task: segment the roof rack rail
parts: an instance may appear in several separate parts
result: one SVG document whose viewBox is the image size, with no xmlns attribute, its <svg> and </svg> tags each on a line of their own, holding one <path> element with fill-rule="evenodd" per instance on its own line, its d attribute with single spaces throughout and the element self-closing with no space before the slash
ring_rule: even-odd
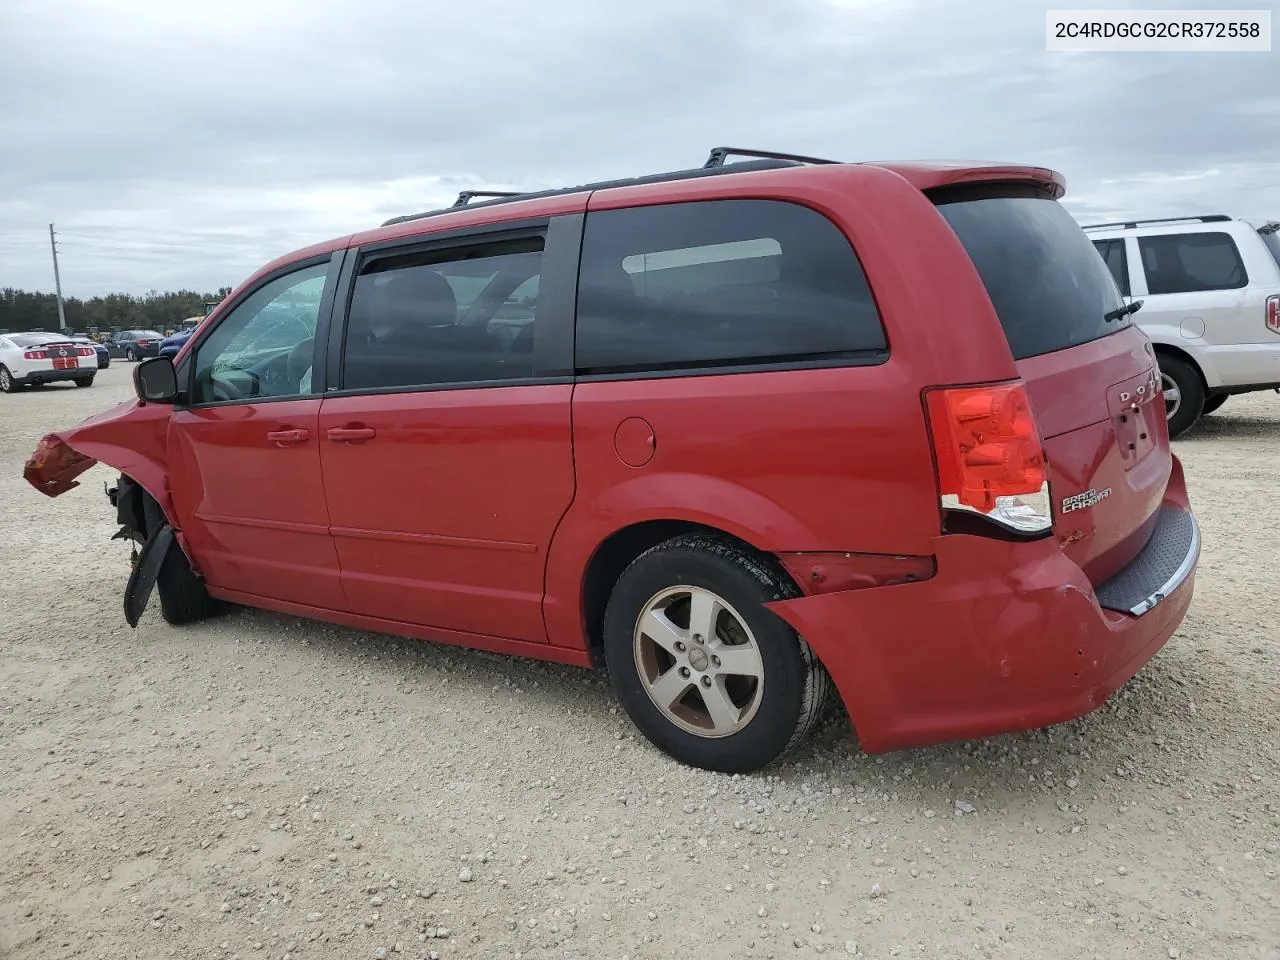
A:
<svg viewBox="0 0 1280 960">
<path fill-rule="evenodd" d="M 451 208 L 466 207 L 474 198 L 507 198 L 516 197 L 522 194 L 518 191 L 499 191 L 469 190 L 460 192 Z"/>
<path fill-rule="evenodd" d="M 514 193 L 479 191 L 464 191 L 453 205 L 440 209 L 393 217 L 383 222 L 381 226 L 385 227 L 453 212 L 468 205 L 468 201 L 476 196 L 493 197 L 484 201 L 484 206 L 584 192 L 736 174 L 756 171 L 773 170 L 806 164 L 833 164 L 839 162 L 779 153 L 769 153 L 726 147 L 713 149 L 711 159 L 704 167 L 583 184 L 576 186 L 522 193 Z M 723 161 L 729 154 L 758 158 L 726 165 Z"/>
<path fill-rule="evenodd" d="M 780 152 L 723 146 L 712 148 L 708 159 L 704 164 L 704 169 L 723 166 L 728 157 L 733 156 L 762 159 L 784 160 L 810 164 L 834 164 L 840 162 L 833 160 Z"/>
<path fill-rule="evenodd" d="M 1126 221 L 1091 224 L 1084 227 L 1085 230 L 1116 227 L 1131 229 L 1144 224 L 1191 222 L 1200 222 L 1204 223 L 1217 222 L 1228 222 L 1232 220 L 1230 216 L 1223 214 L 1210 214 L 1193 216 L 1154 218 Z"/>
</svg>

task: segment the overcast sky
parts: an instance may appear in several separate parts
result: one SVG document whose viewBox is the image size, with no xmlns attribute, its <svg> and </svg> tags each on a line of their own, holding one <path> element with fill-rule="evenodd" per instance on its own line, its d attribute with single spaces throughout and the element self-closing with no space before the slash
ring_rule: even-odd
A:
<svg viewBox="0 0 1280 960">
<path fill-rule="evenodd" d="M 539 188 L 700 165 L 712 145 L 730 143 L 852 159 L 996 158 L 1053 166 L 1068 177 L 1068 206 L 1083 221 L 1207 211 L 1280 218 L 1280 53 L 1089 54 L 1045 53 L 1044 5 L 1017 0 L 654 0 L 624 4 L 602 0 L 0 0 L 0 285 L 53 290 L 47 224 L 57 224 L 65 294 L 234 286 L 265 260 L 310 242 L 368 227 L 396 214 L 443 205 L 467 187 Z M 1125 7 L 1266 7 L 1268 2 L 1129 2 Z"/>
</svg>

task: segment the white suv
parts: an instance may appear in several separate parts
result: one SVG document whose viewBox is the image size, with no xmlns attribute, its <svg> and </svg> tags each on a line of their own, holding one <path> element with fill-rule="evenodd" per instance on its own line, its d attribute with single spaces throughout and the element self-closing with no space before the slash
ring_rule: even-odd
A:
<svg viewBox="0 0 1280 960">
<path fill-rule="evenodd" d="M 1217 215 L 1099 224 L 1085 228 L 1111 271 L 1127 302 L 1142 300 L 1142 308 L 1132 317 L 1153 341 L 1161 371 L 1170 433 L 1176 436 L 1194 425 L 1202 414 L 1217 410 L 1229 395 L 1280 387 L 1280 223 L 1250 221 Z"/>
</svg>

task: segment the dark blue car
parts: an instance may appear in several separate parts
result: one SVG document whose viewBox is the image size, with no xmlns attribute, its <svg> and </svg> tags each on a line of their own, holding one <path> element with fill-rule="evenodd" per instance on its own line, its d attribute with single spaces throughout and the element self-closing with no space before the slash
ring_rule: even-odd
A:
<svg viewBox="0 0 1280 960">
<path fill-rule="evenodd" d="M 191 336 L 194 332 L 194 327 L 181 331 L 163 339 L 160 344 L 159 349 L 159 355 L 164 356 L 174 356 Z"/>
<path fill-rule="evenodd" d="M 110 366 L 110 356 L 107 347 L 87 337 L 81 336 L 73 336 L 68 339 L 79 345 L 88 346 L 93 348 L 95 352 L 98 370 Z"/>
</svg>

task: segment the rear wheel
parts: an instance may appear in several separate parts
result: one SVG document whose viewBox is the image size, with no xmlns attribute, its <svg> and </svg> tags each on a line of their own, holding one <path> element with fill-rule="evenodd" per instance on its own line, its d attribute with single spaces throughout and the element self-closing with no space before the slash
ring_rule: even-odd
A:
<svg viewBox="0 0 1280 960">
<path fill-rule="evenodd" d="M 1166 354 L 1158 357 L 1170 436 L 1175 437 L 1185 432 L 1198 421 L 1205 407 L 1205 389 L 1198 371 L 1191 365 L 1181 359 Z"/>
<path fill-rule="evenodd" d="M 17 382 L 8 369 L 4 366 L 0 364 L 0 392 L 9 393 L 16 393 L 22 386 Z"/>
<path fill-rule="evenodd" d="M 799 595 L 792 583 L 768 561 L 728 541 L 702 534 L 677 537 L 645 552 L 624 571 L 613 590 L 606 610 L 604 636 L 605 658 L 615 691 L 633 721 L 652 743 L 682 763 L 728 773 L 747 773 L 769 764 L 810 732 L 823 715 L 831 682 L 804 640 L 762 604 Z"/>
<path fill-rule="evenodd" d="M 1212 413 L 1218 409 L 1225 403 L 1228 398 L 1228 394 L 1217 394 L 1207 398 L 1204 405 L 1203 414 L 1206 415 Z"/>
<path fill-rule="evenodd" d="M 94 376 L 88 376 L 75 379 L 75 386 L 82 388 L 91 386 L 94 382 Z"/>
</svg>

